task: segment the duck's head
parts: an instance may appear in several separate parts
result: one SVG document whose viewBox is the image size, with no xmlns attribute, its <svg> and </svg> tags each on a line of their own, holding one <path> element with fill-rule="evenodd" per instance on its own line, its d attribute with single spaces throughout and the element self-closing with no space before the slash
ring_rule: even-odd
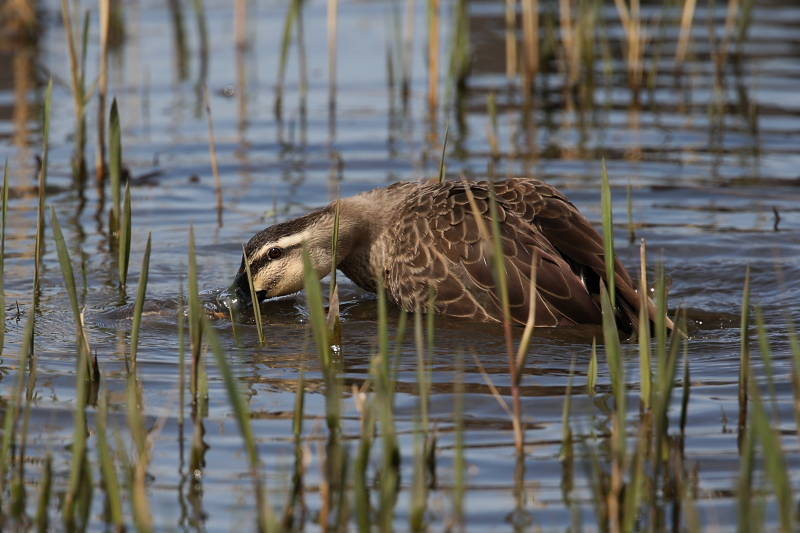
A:
<svg viewBox="0 0 800 533">
<path fill-rule="evenodd" d="M 332 225 L 327 220 L 326 208 L 305 216 L 269 227 L 259 232 L 245 245 L 241 263 L 229 292 L 236 298 L 238 305 L 245 308 L 252 304 L 252 300 L 247 271 L 248 264 L 252 276 L 255 295 L 259 302 L 265 299 L 291 294 L 300 291 L 304 286 L 304 272 L 303 249 L 305 244 L 314 267 L 320 278 L 330 272 L 332 259 Z"/>
</svg>

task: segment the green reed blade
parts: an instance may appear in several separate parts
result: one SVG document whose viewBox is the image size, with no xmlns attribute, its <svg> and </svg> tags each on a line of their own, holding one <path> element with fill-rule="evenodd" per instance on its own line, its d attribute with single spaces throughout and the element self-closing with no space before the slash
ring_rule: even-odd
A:
<svg viewBox="0 0 800 533">
<path fill-rule="evenodd" d="M 44 461 L 39 490 L 39 500 L 37 504 L 36 518 L 34 522 L 36 526 L 37 531 L 43 533 L 49 530 L 48 508 L 50 503 L 52 488 L 52 456 L 48 453 Z"/>
<path fill-rule="evenodd" d="M 313 333 L 324 376 L 326 388 L 325 396 L 326 410 L 326 417 L 329 430 L 335 434 L 339 434 L 340 428 L 341 406 L 341 394 L 337 372 L 329 338 L 321 287 L 319 277 L 311 261 L 307 245 L 303 243 L 303 256 L 305 287 Z"/>
<path fill-rule="evenodd" d="M 320 281 L 311 260 L 308 250 L 308 246 L 304 242 L 303 249 L 303 259 L 305 282 L 305 286 L 312 328 L 318 352 L 323 369 L 326 373 L 330 371 L 332 366 L 330 345 L 328 339 L 324 306 L 321 291 Z"/>
<path fill-rule="evenodd" d="M 750 308 L 750 266 L 748 262 L 745 274 L 745 280 L 742 301 L 742 307 L 740 323 L 740 339 L 741 337 L 739 380 L 738 385 L 738 400 L 739 410 L 738 425 L 741 441 L 741 432 L 746 426 L 747 417 L 750 364 L 750 343 L 749 330 Z"/>
<path fill-rule="evenodd" d="M 79 305 L 77 292 L 72 264 L 70 259 L 60 223 L 53 206 L 51 206 L 51 223 L 62 273 L 76 323 L 77 339 L 79 349 L 87 353 L 86 361 L 88 365 L 88 374 L 90 379 L 95 380 L 95 375 L 94 368 L 91 362 L 91 356 L 89 352 L 88 336 L 85 329 L 83 320 Z"/>
<path fill-rule="evenodd" d="M 68 481 L 68 487 L 64 505 L 64 517 L 67 524 L 75 524 L 76 505 L 79 505 L 80 493 L 84 482 L 85 466 L 87 448 L 86 443 L 88 431 L 86 417 L 86 399 L 87 373 L 89 366 L 83 359 L 88 356 L 79 344 L 79 358 L 76 375 L 76 405 L 71 458 Z"/>
<path fill-rule="evenodd" d="M 446 154 L 447 145 L 449 133 L 449 117 L 446 124 L 444 139 L 443 143 L 438 176 L 438 182 L 440 183 L 444 182 L 446 170 L 445 160 Z"/>
<path fill-rule="evenodd" d="M 243 248 L 244 260 L 249 287 L 255 323 L 258 332 L 259 344 L 263 345 L 265 341 L 261 311 L 260 305 L 255 288 L 249 259 L 247 256 L 246 250 L 243 243 Z"/>
<path fill-rule="evenodd" d="M 465 508 L 464 503 L 466 492 L 466 482 L 465 437 L 466 429 L 464 419 L 465 406 L 464 389 L 464 366 L 462 353 L 456 354 L 456 369 L 454 383 L 455 404 L 454 409 L 454 428 L 455 436 L 453 468 L 454 481 L 453 500 L 454 522 L 458 530 L 463 530 L 465 523 Z"/>
<path fill-rule="evenodd" d="M 370 501 L 370 488 L 367 484 L 366 473 L 369 465 L 375 427 L 374 404 L 373 398 L 361 392 L 357 392 L 355 396 L 361 418 L 359 444 L 355 459 L 353 474 L 353 485 L 355 506 L 356 522 L 360 533 L 368 533 L 372 532 L 371 523 L 371 517 L 372 507 Z"/>
<path fill-rule="evenodd" d="M 188 278 L 189 291 L 188 295 L 189 311 L 189 331 L 191 343 L 191 354 L 192 368 L 190 384 L 190 390 L 194 401 L 197 401 L 199 389 L 198 385 L 203 378 L 203 363 L 201 355 L 202 328 L 201 317 L 201 306 L 199 300 L 198 278 L 195 245 L 195 240 L 193 226 L 191 224 L 189 239 L 189 253 Z"/>
<path fill-rule="evenodd" d="M 284 23 L 282 34 L 280 50 L 280 57 L 276 101 L 275 106 L 277 111 L 281 109 L 281 105 L 286 69 L 288 62 L 289 49 L 291 44 L 292 32 L 297 20 L 304 0 L 291 0 Z"/>
<path fill-rule="evenodd" d="M 118 260 L 119 268 L 119 277 L 121 288 L 126 288 L 130 260 L 132 229 L 132 213 L 131 202 L 130 179 L 126 183 L 124 199 L 122 209 L 121 219 L 119 221 L 119 245 L 118 250 L 119 256 Z"/>
<path fill-rule="evenodd" d="M 604 250 L 606 273 L 606 281 L 608 293 L 612 310 L 616 309 L 615 288 L 615 277 L 613 221 L 612 200 L 608 173 L 606 166 L 605 159 L 603 159 L 601 194 L 601 198 L 603 217 L 603 232 Z M 616 316 L 612 313 L 611 317 Z"/>
<path fill-rule="evenodd" d="M 185 344 L 186 340 L 185 323 L 186 309 L 183 288 L 183 277 L 179 275 L 179 289 L 178 320 L 178 356 L 179 392 L 179 402 L 178 421 L 182 434 L 184 422 L 185 400 L 186 355 Z M 182 452 L 183 440 L 181 437 L 181 454 Z"/>
<path fill-rule="evenodd" d="M 226 389 L 245 445 L 254 486 L 258 513 L 258 524 L 261 531 L 272 531 L 276 530 L 277 521 L 273 511 L 267 500 L 267 494 L 262 485 L 259 472 L 261 464 L 251 423 L 251 415 L 249 407 L 241 392 L 218 336 L 208 317 L 203 315 L 203 326 L 207 336 L 208 342 L 215 359 Z"/>
<path fill-rule="evenodd" d="M 339 224 L 340 220 L 340 199 L 337 195 L 337 200 L 335 212 L 333 237 L 332 244 L 332 262 L 329 301 L 329 307 L 327 317 L 327 325 L 330 345 L 338 347 L 341 351 L 342 344 L 341 328 L 340 305 L 338 286 L 336 279 L 338 260 Z M 341 357 L 340 351 L 339 357 Z"/>
<path fill-rule="evenodd" d="M 572 454 L 572 432 L 570 423 L 569 423 L 571 411 L 571 400 L 575 371 L 575 360 L 574 356 L 571 362 L 569 376 L 562 413 L 562 443 L 560 459 Z"/>
<path fill-rule="evenodd" d="M 60 223 L 55 210 L 51 205 L 51 223 L 62 272 L 72 308 L 74 318 L 75 318 L 77 327 L 80 329 L 81 324 L 80 311 L 72 264 L 68 252 Z"/>
<path fill-rule="evenodd" d="M 633 219 L 632 187 L 630 178 L 629 176 L 627 187 L 627 214 L 628 220 L 629 240 L 632 245 L 635 238 L 635 233 Z"/>
<path fill-rule="evenodd" d="M 122 176 L 122 160 L 121 129 L 120 120 L 116 98 L 114 98 L 110 109 L 109 126 L 109 174 L 112 197 L 112 209 L 109 232 L 113 235 L 118 235 L 121 219 L 121 199 L 120 195 Z"/>
<path fill-rule="evenodd" d="M 595 396 L 598 377 L 598 363 L 596 345 L 596 338 L 593 338 L 590 360 L 587 372 L 587 393 L 589 397 Z"/>
<path fill-rule="evenodd" d="M 640 400 L 645 410 L 649 410 L 652 402 L 652 387 L 651 334 L 649 308 L 650 302 L 648 291 L 646 272 L 646 243 L 642 238 L 640 252 L 640 275 L 639 294 L 640 298 L 639 306 L 638 342 L 639 348 Z"/>
<path fill-rule="evenodd" d="M 99 402 L 95 428 L 96 436 L 98 457 L 109 509 L 111 521 L 118 530 L 124 529 L 122 499 L 118 477 L 113 455 L 108 441 L 107 432 L 108 408 L 108 393 L 105 386 Z"/>
<path fill-rule="evenodd" d="M 412 493 L 411 508 L 409 514 L 409 524 L 413 532 L 423 530 L 428 498 L 428 483 L 426 477 L 426 460 L 428 448 L 430 382 L 426 366 L 425 347 L 422 322 L 422 312 L 418 303 L 414 312 L 414 330 L 417 355 L 418 409 L 415 414 L 414 459 L 414 471 L 412 483 Z"/>
<path fill-rule="evenodd" d="M 0 308 L 3 318 L 3 324 L 5 324 L 5 284 L 4 279 L 5 265 L 5 243 L 7 220 L 8 198 L 8 186 L 9 182 L 8 171 L 8 159 L 6 158 L 5 162 L 2 195 L 2 228 L 0 228 Z M 5 336 L 5 327 L 0 327 L 0 356 L 3 352 Z"/>
<path fill-rule="evenodd" d="M 650 442 L 648 437 L 649 425 L 651 418 L 647 417 L 640 427 L 635 451 L 633 456 L 630 460 L 630 478 L 625 488 L 622 521 L 622 531 L 627 532 L 635 531 L 636 521 L 641 519 L 641 503 L 645 490 L 645 483 L 649 481 L 646 476 L 645 460 Z"/>
<path fill-rule="evenodd" d="M 689 355 L 688 350 L 688 340 L 684 339 L 683 344 L 683 385 L 681 403 L 680 426 L 680 432 L 681 436 L 685 436 L 685 431 L 688 415 L 688 407 L 689 403 L 691 386 L 690 375 Z M 685 320 L 679 329 L 682 332 L 686 331 Z"/>
<path fill-rule="evenodd" d="M 792 353 L 792 386 L 795 404 L 794 414 L 797 427 L 800 428 L 800 343 L 794 322 L 789 312 L 786 312 L 785 317 L 790 344 Z M 800 438 L 800 432 L 798 432 L 798 438 Z"/>
<path fill-rule="evenodd" d="M 379 277 L 377 281 L 378 307 L 378 323 L 379 347 L 377 356 L 380 363 L 376 366 L 375 385 L 379 418 L 381 423 L 383 446 L 383 454 L 381 466 L 381 477 L 380 504 L 378 514 L 378 524 L 382 531 L 390 531 L 394 513 L 399 485 L 399 476 L 400 454 L 394 417 L 394 382 L 389 363 L 388 320 L 387 302 L 383 280 Z"/>
<path fill-rule="evenodd" d="M 33 348 L 33 342 L 35 318 L 35 313 L 32 309 L 26 323 L 17 371 L 17 379 L 13 386 L 12 396 L 9 400 L 5 410 L 2 438 L 2 448 L 0 448 L 0 502 L 5 494 L 6 470 L 9 464 L 9 457 L 11 446 L 15 443 L 17 436 L 18 419 L 22 404 L 22 393 L 25 383 L 25 374 L 28 364 L 28 360 Z"/>
<path fill-rule="evenodd" d="M 603 321 L 603 328 L 606 354 L 615 402 L 615 408 L 619 430 L 617 434 L 618 440 L 617 445 L 618 457 L 624 460 L 626 453 L 626 447 L 627 437 L 625 429 L 627 424 L 626 410 L 627 406 L 626 397 L 626 385 L 622 352 L 613 307 L 608 293 L 605 286 L 601 284 L 601 302 Z"/>
<path fill-rule="evenodd" d="M 135 373 L 128 373 L 126 390 L 128 427 L 135 447 L 135 452 L 129 464 L 129 487 L 132 512 L 137 531 L 153 531 L 153 518 L 146 488 L 147 471 L 150 460 L 150 451 L 148 443 L 148 436 L 144 414 L 145 410 L 143 402 L 141 387 L 138 382 Z"/>
<path fill-rule="evenodd" d="M 498 120 L 496 100 L 496 96 L 494 92 L 490 91 L 487 97 L 487 109 L 491 123 L 488 133 L 488 139 L 491 149 L 492 155 L 494 158 L 498 158 L 500 154 L 498 135 Z"/>
<path fill-rule="evenodd" d="M 788 533 L 795 531 L 795 515 L 792 485 L 789 476 L 785 455 L 781 445 L 781 432 L 772 428 L 770 424 L 770 418 L 764 406 L 756 382 L 751 380 L 750 390 L 753 410 L 750 421 L 761 444 L 765 469 L 768 476 L 772 482 L 777 503 L 781 532 Z M 766 337 L 766 330 L 759 327 L 759 337 Z M 761 342 L 769 342 L 765 340 Z"/>
<path fill-rule="evenodd" d="M 35 310 L 39 295 L 41 262 L 44 251 L 45 203 L 48 162 L 50 121 L 52 94 L 52 77 L 48 83 L 46 95 L 44 112 L 43 139 L 43 151 L 41 169 L 39 174 L 38 209 L 36 242 L 34 256 L 34 302 L 33 309 Z"/>
<path fill-rule="evenodd" d="M 131 335 L 131 349 L 130 356 L 134 371 L 136 367 L 138 344 L 141 320 L 145 299 L 149 273 L 149 266 L 151 250 L 151 241 L 152 233 L 149 233 L 143 260 L 139 281 L 137 296 L 134 309 L 132 330 Z"/>
<path fill-rule="evenodd" d="M 772 353 L 767 332 L 762 309 L 760 305 L 756 305 L 755 310 L 756 321 L 758 333 L 759 346 L 767 380 L 769 396 L 772 406 L 774 418 L 777 419 L 777 413 L 776 394 L 772 359 L 773 361 Z"/>
</svg>

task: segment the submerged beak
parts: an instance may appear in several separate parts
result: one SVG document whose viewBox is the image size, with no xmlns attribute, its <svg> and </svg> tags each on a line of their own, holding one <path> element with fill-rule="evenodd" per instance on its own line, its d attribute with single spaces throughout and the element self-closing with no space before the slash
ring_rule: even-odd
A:
<svg viewBox="0 0 800 533">
<path fill-rule="evenodd" d="M 228 291 L 231 296 L 231 304 L 241 310 L 249 308 L 253 303 L 246 270 L 238 273 Z M 267 297 L 267 291 L 258 291 L 255 296 L 259 302 Z"/>
</svg>

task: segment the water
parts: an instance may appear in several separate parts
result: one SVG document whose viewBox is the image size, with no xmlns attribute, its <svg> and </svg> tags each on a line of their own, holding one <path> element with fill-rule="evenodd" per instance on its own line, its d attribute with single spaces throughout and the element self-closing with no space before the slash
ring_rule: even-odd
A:
<svg viewBox="0 0 800 533">
<path fill-rule="evenodd" d="M 52 74 L 54 83 L 48 199 L 59 215 L 75 268 L 93 350 L 97 351 L 111 412 L 110 428 L 125 428 L 125 347 L 129 345 L 131 310 L 148 231 L 153 237 L 147 305 L 140 338 L 137 370 L 148 427 L 155 427 L 148 493 L 157 528 L 220 531 L 253 527 L 252 485 L 237 424 L 217 368 L 210 362 L 208 414 L 204 421 L 206 451 L 201 476 L 190 472 L 187 455 L 194 426 L 178 424 L 178 298 L 186 288 L 189 227 L 195 228 L 202 299 L 210 309 L 238 270 L 242 242 L 267 225 L 305 213 L 334 199 L 395 182 L 436 174 L 447 117 L 450 125 L 446 163 L 448 176 L 485 178 L 491 158 L 486 103 L 489 92 L 497 94 L 500 157 L 493 165 L 498 176 L 534 175 L 562 189 L 595 224 L 600 225 L 600 176 L 604 157 L 614 192 L 615 241 L 623 261 L 635 272 L 642 238 L 646 239 L 651 261 L 661 257 L 671 281 L 670 308 L 683 307 L 692 323 L 690 398 L 684 457 L 687 470 L 696 472 L 696 502 L 704 528 L 735 530 L 740 461 L 737 444 L 740 313 L 746 265 L 751 268 L 753 303 L 762 305 L 772 347 L 778 420 L 793 485 L 800 456 L 793 410 L 790 351 L 784 316 L 800 321 L 800 103 L 796 89 L 800 64 L 793 32 L 800 18 L 800 7 L 790 0 L 758 1 L 742 52 L 734 45 L 720 85 L 714 81 L 706 8 L 698 9 L 690 51 L 682 77 L 673 76 L 677 29 L 667 28 L 652 90 L 642 90 L 636 104 L 628 85 L 614 4 L 605 5 L 613 77 L 605 78 L 603 61 L 596 62 L 593 79 L 568 92 L 554 58 L 537 82 L 533 108 L 525 114 L 519 91 L 505 87 L 503 5 L 489 1 L 469 4 L 474 56 L 467 92 L 446 102 L 432 124 L 426 109 L 427 78 L 423 56 L 425 10 L 419 5 L 408 109 L 387 85 L 386 49 L 392 45 L 390 8 L 378 1 L 341 3 L 336 114 L 332 122 L 328 114 L 326 2 L 309 2 L 303 19 L 309 91 L 302 107 L 296 45 L 290 52 L 280 121 L 273 112 L 284 2 L 252 4 L 248 20 L 249 49 L 237 55 L 233 35 L 233 12 L 225 1 L 205 5 L 209 55 L 204 60 L 194 11 L 189 4 L 179 6 L 182 34 L 166 4 L 146 1 L 125 5 L 125 39 L 110 59 L 110 94 L 118 98 L 123 129 L 123 158 L 132 175 L 133 231 L 129 295 L 120 302 L 115 254 L 109 252 L 108 212 L 91 181 L 80 195 L 71 178 L 74 120 L 66 43 L 58 2 L 42 3 L 43 32 L 34 48 L 4 44 L 0 59 L 9 75 L 0 80 L 0 142 L 11 168 L 5 271 L 6 338 L 1 365 L 4 401 L 12 388 L 25 323 L 30 312 L 36 216 L 35 154 L 41 154 L 42 79 Z M 503 531 L 530 528 L 565 531 L 575 519 L 594 530 L 597 521 L 589 479 L 577 461 L 571 492 L 562 485 L 562 410 L 573 361 L 572 428 L 577 435 L 598 435 L 598 449 L 610 429 L 611 387 L 601 347 L 599 395 L 586 395 L 586 377 L 595 327 L 537 332 L 521 385 L 527 447 L 523 464 L 517 462 L 510 419 L 493 395 L 472 357 L 475 353 L 505 399 L 510 398 L 510 379 L 502 330 L 496 326 L 436 318 L 430 417 L 437 428 L 437 484 L 429 496 L 429 523 L 437 531 L 452 521 L 455 383 L 459 358 L 463 363 L 467 474 L 466 512 L 469 529 Z M 284 503 L 293 467 L 292 417 L 302 362 L 306 364 L 306 435 L 310 460 L 306 477 L 307 528 L 315 531 L 325 410 L 321 367 L 307 344 L 308 317 L 303 294 L 263 304 L 266 343 L 261 347 L 251 323 L 235 327 L 224 316 L 213 321 L 248 400 L 272 504 Z M 66 491 L 76 396 L 74 325 L 51 233 L 48 227 L 41 301 L 36 326 L 38 368 L 28 458 L 54 457 L 54 493 Z M 354 452 L 360 428 L 350 388 L 364 383 L 378 341 L 375 297 L 342 280 L 343 353 L 346 390 L 344 440 Z M 406 530 L 413 474 L 414 419 L 418 404 L 415 345 L 407 339 L 401 352 L 394 412 L 402 451 L 402 487 L 394 523 Z M 202 85 L 209 87 L 224 198 L 223 227 L 218 226 Z M 33 515 L 41 470 L 36 460 L 25 468 L 29 515 Z M 96 78 L 98 51 L 95 9 L 90 37 L 87 81 Z M 631 409 L 638 405 L 638 364 L 632 355 L 627 365 Z M 94 162 L 96 97 L 88 108 L 89 162 Z M 446 1 L 442 60 L 447 65 L 452 4 Z M 102 498 L 94 498 L 91 529 L 103 529 Z M 635 241 L 628 241 L 626 195 L 630 183 Z M 680 386 L 669 415 L 673 432 L 680 414 Z M 662 7 L 643 5 L 644 20 L 653 21 Z M 719 39 L 726 12 L 721 4 L 714 15 Z M 760 357 L 754 357 L 756 376 L 766 384 Z M 769 505 L 768 524 L 776 526 L 775 508 Z M 392 336 L 400 316 L 391 312 Z M 637 437 L 631 414 L 630 441 Z"/>
</svg>

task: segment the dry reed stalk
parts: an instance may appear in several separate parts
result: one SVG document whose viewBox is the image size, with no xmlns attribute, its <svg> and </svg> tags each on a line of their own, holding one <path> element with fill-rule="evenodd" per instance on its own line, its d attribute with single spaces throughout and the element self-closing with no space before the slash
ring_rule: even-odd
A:
<svg viewBox="0 0 800 533">
<path fill-rule="evenodd" d="M 429 72 L 428 89 L 428 101 L 430 114 L 433 115 L 438 106 L 439 59 L 439 37 L 440 0 L 428 0 L 428 20 L 429 24 L 428 61 Z"/>
<path fill-rule="evenodd" d="M 505 18 L 506 30 L 506 74 L 508 83 L 513 84 L 516 73 L 518 62 L 517 40 L 516 37 L 516 0 L 506 0 Z"/>
<path fill-rule="evenodd" d="M 108 79 L 107 73 L 108 69 L 108 43 L 110 20 L 111 5 L 110 4 L 111 0 L 100 0 L 100 66 L 98 92 L 98 143 L 96 155 L 96 178 L 98 190 L 102 191 L 106 175 L 105 149 L 106 123 L 106 102 Z"/>
<path fill-rule="evenodd" d="M 235 7 L 235 41 L 237 50 L 243 50 L 246 46 L 247 42 L 246 35 L 247 9 L 247 0 L 236 0 Z"/>
<path fill-rule="evenodd" d="M 402 93 L 404 102 L 408 98 L 410 90 L 410 81 L 412 73 L 413 59 L 414 26 L 415 4 L 415 0 L 406 0 L 406 9 L 404 25 L 404 48 L 402 62 L 403 75 L 402 84 Z"/>
<path fill-rule="evenodd" d="M 534 80 L 539 68 L 539 11 L 538 0 L 521 0 L 522 12 L 522 23 L 524 47 L 525 68 L 523 72 L 523 82 L 525 86 L 525 96 L 528 96 Z"/>
<path fill-rule="evenodd" d="M 328 69 L 329 83 L 328 87 L 329 91 L 329 110 L 332 115 L 335 108 L 336 92 L 336 74 L 337 46 L 338 12 L 338 0 L 328 0 Z"/>
<path fill-rule="evenodd" d="M 572 0 L 560 0 L 560 7 L 559 11 L 562 40 L 562 59 L 564 63 L 566 78 L 566 89 L 574 87 L 578 80 L 580 69 L 579 61 L 580 55 L 580 41 L 575 38 L 577 31 L 577 23 L 573 21 L 572 6 Z"/>
<path fill-rule="evenodd" d="M 627 51 L 627 62 L 629 77 L 629 83 L 633 89 L 637 89 L 641 86 L 641 82 L 643 74 L 643 57 L 645 45 L 645 33 L 642 27 L 641 20 L 640 5 L 639 0 L 631 0 L 630 9 L 626 3 L 626 0 L 615 0 L 615 4 L 621 20 L 625 33 L 628 46 Z"/>
<path fill-rule="evenodd" d="M 721 58 L 720 66 L 725 64 L 730 49 L 730 45 L 735 29 L 736 19 L 739 9 L 740 0 L 729 0 L 728 8 L 725 25 L 725 33 L 720 53 L 720 60 Z"/>
<path fill-rule="evenodd" d="M 686 0 L 683 11 L 681 21 L 681 28 L 679 36 L 679 40 L 675 58 L 675 66 L 676 70 L 680 70 L 684 62 L 687 53 L 693 20 L 696 8 L 697 0 Z"/>
<path fill-rule="evenodd" d="M 209 133 L 209 144 L 212 164 L 215 180 L 218 205 L 218 223 L 219 227 L 223 227 L 223 201 L 221 183 L 213 131 L 213 124 L 208 87 L 204 84 L 205 105 L 208 119 Z"/>
</svg>

